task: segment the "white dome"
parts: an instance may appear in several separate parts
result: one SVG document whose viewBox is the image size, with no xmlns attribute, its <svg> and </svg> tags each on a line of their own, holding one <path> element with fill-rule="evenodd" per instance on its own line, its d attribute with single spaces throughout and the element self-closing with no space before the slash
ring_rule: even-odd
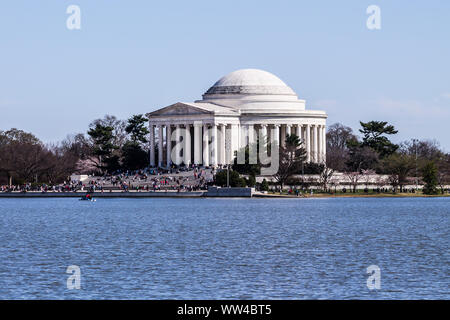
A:
<svg viewBox="0 0 450 320">
<path fill-rule="evenodd" d="M 257 69 L 243 69 L 232 72 L 218 80 L 204 95 L 212 95 L 223 94 L 227 95 L 231 94 L 268 95 L 292 95 L 296 96 L 296 93 L 281 80 L 277 76 L 265 71 Z"/>
</svg>

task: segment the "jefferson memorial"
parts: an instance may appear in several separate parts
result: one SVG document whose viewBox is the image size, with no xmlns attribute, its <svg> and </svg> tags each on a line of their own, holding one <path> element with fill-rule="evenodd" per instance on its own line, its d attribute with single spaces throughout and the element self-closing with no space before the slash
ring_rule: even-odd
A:
<svg viewBox="0 0 450 320">
<path fill-rule="evenodd" d="M 307 153 L 307 162 L 325 162 L 326 142 L 325 130 L 327 115 L 325 111 L 313 110 L 306 110 L 305 101 L 298 98 L 297 94 L 278 77 L 268 72 L 256 69 L 243 69 L 230 73 L 219 80 L 203 94 L 202 99 L 194 102 L 179 102 L 147 114 L 150 131 L 150 165 L 162 167 L 174 164 L 213 166 L 225 165 L 232 162 L 236 151 L 256 141 L 257 137 L 265 137 L 266 142 L 277 141 L 282 147 L 285 143 L 285 136 L 294 133 L 301 138 Z"/>
</svg>

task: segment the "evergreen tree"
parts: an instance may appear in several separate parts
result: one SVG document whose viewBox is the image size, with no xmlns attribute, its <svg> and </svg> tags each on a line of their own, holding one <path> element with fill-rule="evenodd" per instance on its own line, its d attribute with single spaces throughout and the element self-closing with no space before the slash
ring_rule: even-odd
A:
<svg viewBox="0 0 450 320">
<path fill-rule="evenodd" d="M 261 190 L 264 191 L 269 191 L 269 186 L 268 181 L 264 178 L 261 184 Z"/>
<path fill-rule="evenodd" d="M 131 140 L 135 143 L 147 143 L 148 141 L 146 136 L 149 134 L 149 131 L 145 124 L 149 120 L 146 118 L 141 114 L 138 115 L 133 115 L 129 120 L 128 118 L 128 123 L 125 129 L 125 130 L 129 135 L 130 133 Z"/>
<path fill-rule="evenodd" d="M 423 193 L 431 195 L 432 194 L 437 194 L 438 192 L 437 188 L 438 182 L 438 176 L 437 169 L 434 163 L 430 161 L 423 167 L 422 172 L 422 178 L 425 183 L 425 185 L 423 189 Z"/>
<path fill-rule="evenodd" d="M 363 139 L 362 146 L 366 146 L 371 148 L 379 154 L 381 158 L 383 158 L 392 154 L 397 150 L 399 146 L 391 142 L 385 135 L 392 135 L 398 133 L 393 126 L 384 121 L 371 121 L 366 123 L 360 122 L 362 127 L 359 131 L 363 134 Z"/>
<path fill-rule="evenodd" d="M 136 170 L 144 168 L 149 165 L 149 160 L 148 153 L 142 149 L 138 143 L 132 141 L 128 141 L 122 149 L 123 167 L 128 170 Z"/>
<path fill-rule="evenodd" d="M 230 187 L 245 187 L 246 185 L 245 179 L 241 178 L 238 172 L 230 169 L 229 174 L 229 183 Z M 223 187 L 227 187 L 227 170 L 222 170 L 215 175 L 215 185 Z"/>
<path fill-rule="evenodd" d="M 251 174 L 248 179 L 246 184 L 247 184 L 248 187 L 255 187 L 256 183 L 256 178 L 255 176 Z"/>
<path fill-rule="evenodd" d="M 97 168 L 101 170 L 105 170 L 110 172 L 116 170 L 119 165 L 119 161 L 118 156 L 112 153 L 119 148 L 113 144 L 114 138 L 113 132 L 114 128 L 110 126 L 105 126 L 99 123 L 89 129 L 88 134 L 91 138 L 93 143 L 93 155 L 98 156 L 98 161 L 96 164 Z"/>
</svg>

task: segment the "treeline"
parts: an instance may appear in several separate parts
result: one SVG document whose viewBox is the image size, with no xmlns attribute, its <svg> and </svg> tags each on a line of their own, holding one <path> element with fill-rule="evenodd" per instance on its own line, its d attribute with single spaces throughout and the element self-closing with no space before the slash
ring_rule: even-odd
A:
<svg viewBox="0 0 450 320">
<path fill-rule="evenodd" d="M 148 153 L 147 140 L 148 130 L 146 125 L 147 119 L 142 115 L 133 115 L 129 120 L 119 120 L 115 116 L 107 115 L 103 118 L 94 120 L 89 126 L 87 133 L 81 133 L 69 136 L 61 142 L 54 144 L 45 144 L 32 134 L 15 128 L 5 131 L 0 131 L 0 184 L 20 185 L 25 183 L 48 184 L 56 184 L 68 180 L 70 175 L 74 173 L 83 174 L 99 174 L 112 173 L 119 170 L 135 170 L 144 168 L 148 166 Z"/>
<path fill-rule="evenodd" d="M 279 170 L 273 177 L 282 186 L 292 181 L 294 175 L 313 174 L 319 175 L 319 182 L 326 191 L 334 182 L 333 177 L 335 172 L 344 172 L 354 189 L 365 178 L 374 174 L 388 175 L 388 181 L 380 181 L 380 185 L 389 184 L 395 189 L 402 191 L 404 186 L 416 182 L 411 180 L 411 176 L 425 184 L 424 191 L 431 194 L 443 191 L 444 185 L 450 183 L 450 154 L 441 150 L 437 141 L 423 140 L 409 140 L 395 145 L 390 139 L 398 132 L 393 126 L 384 121 L 371 121 L 366 123 L 362 122 L 358 135 L 350 128 L 338 123 L 329 126 L 327 133 L 327 155 L 325 164 L 307 163 L 303 142 L 294 134 L 286 137 L 285 147 L 280 147 Z M 134 115 L 125 121 L 109 115 L 91 122 L 87 132 L 69 136 L 58 144 L 45 144 L 32 134 L 16 129 L 0 132 L 0 185 L 5 184 L 41 183 L 54 184 L 69 180 L 70 174 L 104 174 L 130 170 L 137 170 L 149 167 L 147 118 L 142 115 Z M 250 175 L 246 185 L 254 185 L 254 177 L 260 173 L 261 165 L 238 165 L 234 163 L 233 168 L 238 174 L 231 173 L 232 184 L 243 185 L 244 181 L 239 174 Z M 227 183 L 227 177 L 224 172 L 217 176 L 217 183 L 221 185 Z M 245 157 L 249 164 L 248 146 L 245 151 Z"/>
<path fill-rule="evenodd" d="M 402 192 L 404 185 L 418 182 L 425 185 L 424 192 L 430 194 L 438 194 L 438 186 L 443 193 L 444 185 L 450 183 L 450 154 L 441 150 L 437 141 L 433 140 L 421 140 L 413 139 L 397 144 L 391 142 L 390 137 L 398 133 L 394 127 L 383 121 L 371 121 L 366 123 L 360 122 L 362 128 L 358 131 L 362 136 L 357 136 L 350 128 L 338 123 L 330 126 L 327 133 L 327 164 L 328 172 L 337 171 L 346 173 L 347 177 L 356 185 L 365 176 L 373 174 L 383 174 L 388 176 L 388 181 L 383 181 L 392 186 L 394 190 L 398 189 Z M 327 179 L 322 176 L 322 180 Z M 413 176 L 414 180 L 410 181 Z"/>
<path fill-rule="evenodd" d="M 450 183 L 450 154 L 443 152 L 436 141 L 411 139 L 396 145 L 389 139 L 399 132 L 393 126 L 383 121 L 371 121 L 366 123 L 360 122 L 361 127 L 359 131 L 361 137 L 354 133 L 352 129 L 339 123 L 334 124 L 329 127 L 327 133 L 327 142 L 326 163 L 322 164 L 312 163 L 306 163 L 306 159 L 304 143 L 294 134 L 285 137 L 285 147 L 280 147 L 279 160 L 279 170 L 273 177 L 281 189 L 285 184 L 306 186 L 312 184 L 321 185 L 323 190 L 328 190 L 331 185 L 340 184 L 333 173 L 342 172 L 350 183 L 354 193 L 359 183 L 364 182 L 368 183 L 368 179 L 376 174 L 380 175 L 375 183 L 380 186 L 391 185 L 393 190 L 402 192 L 405 184 L 424 184 L 423 192 L 430 194 L 435 194 L 439 191 L 444 192 L 444 186 Z M 250 182 L 254 181 L 254 177 L 260 174 L 262 166 L 258 159 L 258 164 L 248 164 L 248 146 L 245 150 L 246 164 L 240 164 L 234 163 L 233 170 L 240 174 L 248 175 Z M 244 179 L 239 180 L 234 173 L 231 185 L 239 186 L 244 184 Z M 311 181 L 311 176 L 302 181 L 304 174 L 312 174 L 319 175 L 317 181 Z M 225 185 L 225 173 L 216 179 L 218 184 Z M 381 178 L 387 176 L 387 181 Z"/>
</svg>

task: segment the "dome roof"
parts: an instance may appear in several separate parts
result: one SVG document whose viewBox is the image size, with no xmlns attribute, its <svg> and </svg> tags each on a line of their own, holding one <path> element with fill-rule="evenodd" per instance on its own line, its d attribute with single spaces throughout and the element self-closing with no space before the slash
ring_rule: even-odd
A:
<svg viewBox="0 0 450 320">
<path fill-rule="evenodd" d="M 292 95 L 296 96 L 296 93 L 281 80 L 276 76 L 266 71 L 255 69 L 242 69 L 230 73 L 219 80 L 204 94 L 207 95 L 212 95 L 223 94 L 227 95 L 232 94 L 257 95 Z"/>
</svg>

